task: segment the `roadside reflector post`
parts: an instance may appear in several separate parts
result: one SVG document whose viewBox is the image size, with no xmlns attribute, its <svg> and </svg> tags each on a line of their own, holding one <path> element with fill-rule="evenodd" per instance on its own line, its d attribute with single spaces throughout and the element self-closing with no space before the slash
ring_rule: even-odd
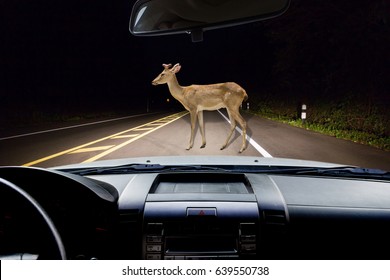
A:
<svg viewBox="0 0 390 280">
<path fill-rule="evenodd" d="M 306 115 L 307 117 L 306 112 L 307 108 L 306 104 L 302 104 L 301 107 L 301 115 L 302 123 L 305 123 L 306 121 Z"/>
<path fill-rule="evenodd" d="M 241 103 L 240 108 L 240 109 L 249 110 L 250 106 L 249 108 L 249 102 L 246 102 L 246 109 L 245 106 L 244 107 L 243 103 Z"/>
</svg>

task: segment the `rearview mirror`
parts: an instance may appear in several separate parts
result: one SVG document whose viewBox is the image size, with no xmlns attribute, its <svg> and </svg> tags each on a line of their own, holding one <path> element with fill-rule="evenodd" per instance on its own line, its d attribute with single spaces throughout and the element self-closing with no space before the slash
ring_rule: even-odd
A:
<svg viewBox="0 0 390 280">
<path fill-rule="evenodd" d="M 203 32 L 207 30 L 243 24 L 267 19 L 281 15 L 287 10 L 290 4 L 290 0 L 139 0 L 134 4 L 131 16 L 129 29 L 132 34 L 141 36 L 164 35 L 182 33 L 187 33 L 191 34 L 193 41 L 201 41 L 203 37 Z"/>
</svg>

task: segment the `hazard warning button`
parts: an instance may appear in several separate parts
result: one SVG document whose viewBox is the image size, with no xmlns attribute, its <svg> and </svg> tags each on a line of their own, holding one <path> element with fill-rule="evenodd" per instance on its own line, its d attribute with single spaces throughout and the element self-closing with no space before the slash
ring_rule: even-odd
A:
<svg viewBox="0 0 390 280">
<path fill-rule="evenodd" d="M 210 207 L 205 208 L 201 208 L 191 207 L 192 208 L 187 208 L 187 215 L 188 217 L 201 216 L 217 216 L 217 209 L 215 208 Z"/>
</svg>

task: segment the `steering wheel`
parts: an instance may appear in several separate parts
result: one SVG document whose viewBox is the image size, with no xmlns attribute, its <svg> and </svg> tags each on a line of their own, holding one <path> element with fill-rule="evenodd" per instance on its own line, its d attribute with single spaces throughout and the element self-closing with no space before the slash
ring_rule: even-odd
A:
<svg viewBox="0 0 390 280">
<path fill-rule="evenodd" d="M 51 218 L 39 203 L 28 193 L 18 186 L 13 183 L 2 178 L 0 178 L 0 188 L 6 188 L 10 192 L 16 195 L 24 201 L 31 205 L 38 215 L 41 218 L 48 228 L 50 233 L 55 241 L 56 247 L 61 260 L 66 260 L 66 255 L 65 248 L 60 235 L 58 231 Z M 23 253 L 16 253 L 14 254 L 0 255 L 0 259 L 25 259 L 34 258 L 34 255 Z M 7 199 L 7 197 L 4 198 Z"/>
</svg>

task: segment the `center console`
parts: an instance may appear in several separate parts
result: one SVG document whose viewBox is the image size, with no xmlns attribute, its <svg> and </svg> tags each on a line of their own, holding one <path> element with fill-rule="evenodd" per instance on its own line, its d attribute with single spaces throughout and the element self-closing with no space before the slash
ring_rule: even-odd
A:
<svg viewBox="0 0 390 280">
<path fill-rule="evenodd" d="M 143 234 L 142 253 L 144 259 L 244 259 L 256 258 L 259 233 L 259 210 L 257 201 L 249 182 L 244 174 L 208 173 L 198 174 L 192 176 L 177 174 L 161 174 L 157 176 L 147 196 L 143 214 Z"/>
</svg>

